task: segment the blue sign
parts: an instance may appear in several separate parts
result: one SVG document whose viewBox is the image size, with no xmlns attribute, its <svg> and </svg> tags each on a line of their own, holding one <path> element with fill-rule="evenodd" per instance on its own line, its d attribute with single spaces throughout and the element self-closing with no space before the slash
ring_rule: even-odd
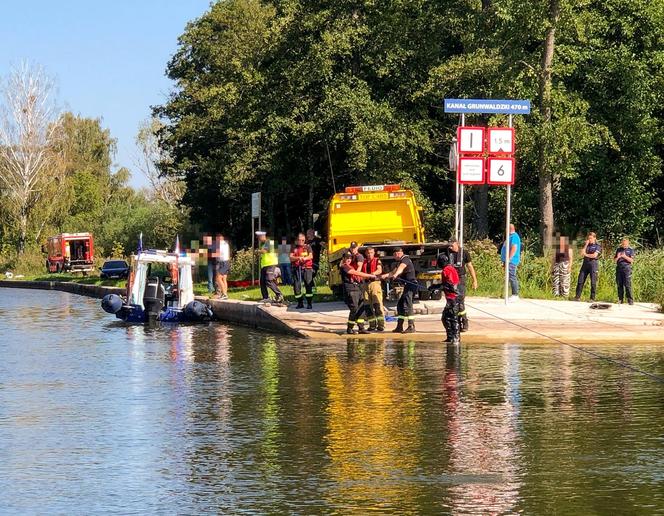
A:
<svg viewBox="0 0 664 516">
<path fill-rule="evenodd" d="M 498 114 L 518 114 L 522 115 L 530 113 L 530 100 L 507 100 L 485 99 L 444 99 L 444 112 L 449 113 L 475 113 Z"/>
</svg>

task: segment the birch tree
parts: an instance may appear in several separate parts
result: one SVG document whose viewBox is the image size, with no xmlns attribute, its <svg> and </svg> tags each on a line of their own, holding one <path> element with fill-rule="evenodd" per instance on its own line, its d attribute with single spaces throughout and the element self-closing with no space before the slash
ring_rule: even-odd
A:
<svg viewBox="0 0 664 516">
<path fill-rule="evenodd" d="M 55 86 L 53 80 L 41 68 L 24 63 L 11 71 L 2 85 L 1 93 L 2 103 L 0 107 L 0 183 L 6 202 L 6 208 L 11 218 L 18 226 L 17 250 L 19 255 L 24 252 L 31 218 L 34 210 L 42 200 L 43 194 L 54 181 L 61 180 L 62 162 L 53 152 L 53 141 L 59 127 L 59 114 L 55 97 Z"/>
<path fill-rule="evenodd" d="M 157 137 L 158 132 L 164 126 L 156 117 L 142 122 L 135 140 L 140 152 L 135 161 L 137 167 L 149 181 L 155 198 L 170 203 L 175 203 L 181 200 L 185 187 L 183 182 L 176 178 L 162 174 L 157 166 L 169 166 L 171 161 L 168 155 L 159 145 Z"/>
</svg>

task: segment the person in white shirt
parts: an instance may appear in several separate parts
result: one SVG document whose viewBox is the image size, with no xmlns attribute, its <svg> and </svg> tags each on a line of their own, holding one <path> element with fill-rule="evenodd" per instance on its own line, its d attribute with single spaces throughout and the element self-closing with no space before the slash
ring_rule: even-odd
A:
<svg viewBox="0 0 664 516">
<path fill-rule="evenodd" d="M 228 291 L 227 277 L 230 270 L 230 247 L 223 235 L 217 234 L 215 237 L 215 249 L 218 256 L 217 265 L 215 275 L 215 297 L 222 299 L 228 299 L 227 291 Z"/>
</svg>

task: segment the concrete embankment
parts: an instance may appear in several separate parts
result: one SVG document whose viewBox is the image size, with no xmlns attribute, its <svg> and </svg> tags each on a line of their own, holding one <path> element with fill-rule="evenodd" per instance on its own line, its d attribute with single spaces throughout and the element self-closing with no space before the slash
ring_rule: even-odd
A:
<svg viewBox="0 0 664 516">
<path fill-rule="evenodd" d="M 605 309 L 592 309 L 589 303 L 565 301 L 522 299 L 507 305 L 500 299 L 471 297 L 466 302 L 471 330 L 461 336 L 464 343 L 551 343 L 562 342 L 571 344 L 642 343 L 664 344 L 664 316 L 655 304 L 639 303 L 632 305 L 610 305 Z M 313 310 L 296 310 L 293 304 L 287 307 L 273 306 L 249 301 L 229 300 L 210 300 L 205 297 L 196 298 L 210 305 L 219 320 L 226 322 L 293 336 L 324 340 L 349 338 L 345 333 L 348 310 L 342 302 L 316 303 Z M 415 321 L 417 330 L 416 334 L 393 334 L 390 330 L 396 325 L 388 321 L 386 332 L 352 337 L 374 339 L 443 341 L 444 331 L 440 320 L 444 301 L 426 301 L 415 304 Z M 124 294 L 122 288 L 53 281 L 15 281 L 0 281 L 0 287 L 58 290 L 99 298 L 109 293 Z"/>
<path fill-rule="evenodd" d="M 297 328 L 289 325 L 273 314 L 266 310 L 262 304 L 253 302 L 234 300 L 211 300 L 200 296 L 195 299 L 210 305 L 217 318 L 221 321 L 293 336 L 302 337 L 307 336 Z M 73 282 L 47 281 L 0 280 L 0 287 L 51 290 L 57 290 L 101 299 L 108 294 L 125 295 L 125 288 L 82 284 Z"/>
<path fill-rule="evenodd" d="M 566 301 L 523 299 L 505 305 L 502 299 L 470 297 L 466 303 L 470 324 L 470 331 L 461 335 L 464 343 L 566 343 L 570 344 L 643 343 L 664 344 L 664 316 L 655 304 L 639 303 L 632 305 L 610 305 L 604 309 L 592 309 L 590 303 Z M 344 339 L 348 310 L 343 303 L 323 303 L 314 305 L 314 311 L 269 306 L 265 310 L 308 337 L 319 339 Z M 354 336 L 358 338 L 401 340 L 444 341 L 444 330 L 440 319 L 445 301 L 426 301 L 415 304 L 415 321 L 417 332 L 413 334 L 395 334 L 390 331 L 397 325 L 389 321 L 385 332 Z"/>
</svg>

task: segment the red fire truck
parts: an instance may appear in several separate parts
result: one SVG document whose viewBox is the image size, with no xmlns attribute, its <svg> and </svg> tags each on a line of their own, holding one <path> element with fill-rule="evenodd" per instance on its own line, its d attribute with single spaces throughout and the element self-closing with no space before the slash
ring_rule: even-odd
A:
<svg viewBox="0 0 664 516">
<path fill-rule="evenodd" d="M 93 270 L 94 258 L 94 250 L 93 237 L 91 233 L 63 233 L 58 235 L 48 238 L 47 243 L 42 249 L 47 253 L 46 267 L 48 272 L 61 272 L 66 271 L 86 273 Z"/>
</svg>

